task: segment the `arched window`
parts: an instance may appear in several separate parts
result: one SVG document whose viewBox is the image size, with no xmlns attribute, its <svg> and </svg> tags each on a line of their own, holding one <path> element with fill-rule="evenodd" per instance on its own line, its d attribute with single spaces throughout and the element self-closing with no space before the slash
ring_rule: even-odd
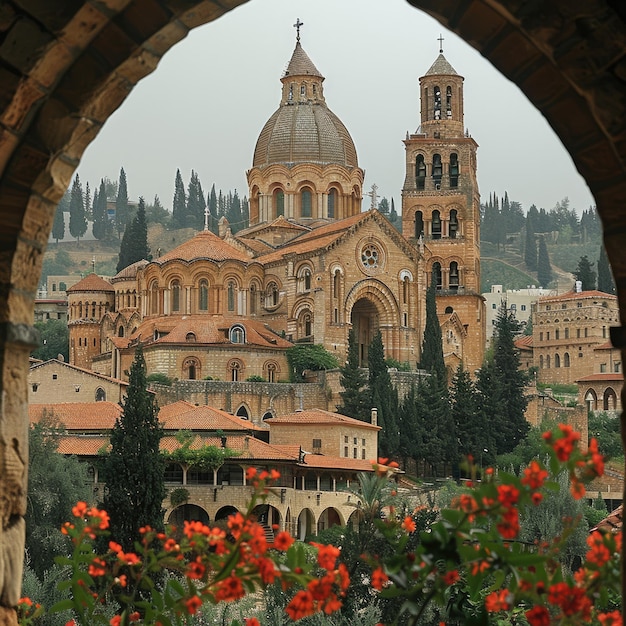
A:
<svg viewBox="0 0 626 626">
<path fill-rule="evenodd" d="M 199 285 L 199 311 L 208 311 L 208 281 L 205 279 L 201 279 Z"/>
<path fill-rule="evenodd" d="M 284 203 L 285 197 L 283 189 L 278 189 L 274 191 L 274 204 L 276 213 L 276 217 L 284 216 Z"/>
<path fill-rule="evenodd" d="M 433 91 L 434 95 L 434 104 L 433 108 L 434 114 L 434 119 L 437 120 L 441 118 L 441 91 L 439 86 L 435 86 Z"/>
<path fill-rule="evenodd" d="M 271 282 L 267 284 L 266 293 L 266 307 L 274 307 L 278 305 L 279 299 L 279 292 L 277 284 L 275 282 Z"/>
<path fill-rule="evenodd" d="M 565 353 L 564 354 L 564 367 L 569 368 L 570 366 L 570 357 L 568 352 L 567 352 Z"/>
<path fill-rule="evenodd" d="M 241 344 L 245 343 L 245 330 L 243 326 L 239 325 L 233 325 L 230 330 L 230 339 L 231 343 Z"/>
<path fill-rule="evenodd" d="M 306 96 L 306 84 L 302 82 L 300 90 L 300 95 L 302 96 Z"/>
<path fill-rule="evenodd" d="M 340 298 L 340 289 L 341 273 L 339 269 L 335 269 L 333 276 L 333 298 Z"/>
<path fill-rule="evenodd" d="M 432 279 L 434 280 L 436 285 L 436 289 L 440 290 L 442 287 L 442 270 L 440 262 L 435 262 L 432 267 Z"/>
<path fill-rule="evenodd" d="M 422 211 L 416 211 L 415 216 L 415 228 L 414 230 L 415 234 L 415 238 L 418 239 L 423 235 L 424 229 L 424 223 Z"/>
<path fill-rule="evenodd" d="M 561 361 L 560 356 L 557 352 L 555 355 L 554 362 L 555 369 L 556 368 L 560 368 L 561 364 Z"/>
<path fill-rule="evenodd" d="M 426 166 L 425 161 L 423 155 L 417 155 L 416 160 L 416 185 L 417 189 L 424 189 L 425 185 L 426 173 Z"/>
<path fill-rule="evenodd" d="M 550 369 L 551 361 L 550 355 L 546 355 L 546 369 Z"/>
<path fill-rule="evenodd" d="M 188 332 L 186 335 L 186 341 L 189 342 L 196 342 L 196 337 L 195 333 L 191 332 Z"/>
<path fill-rule="evenodd" d="M 293 100 L 293 91 L 294 85 L 292 84 L 290 84 L 288 98 L 289 102 Z"/>
<path fill-rule="evenodd" d="M 231 312 L 235 310 L 235 285 L 234 281 L 229 281 L 227 288 L 227 309 Z"/>
<path fill-rule="evenodd" d="M 92 312 L 91 314 L 91 318 L 94 319 L 96 318 L 96 303 L 94 302 L 92 302 L 92 306 L 91 308 Z"/>
<path fill-rule="evenodd" d="M 458 264 L 455 260 L 450 263 L 449 274 L 449 288 L 452 290 L 458 290 L 459 286 L 459 273 Z"/>
<path fill-rule="evenodd" d="M 440 213 L 437 209 L 432 212 L 432 218 L 431 231 L 432 239 L 441 239 L 442 227 Z"/>
<path fill-rule="evenodd" d="M 453 239 L 457 237 L 459 223 L 458 225 L 458 215 L 457 210 L 450 210 L 449 229 L 449 237 Z"/>
<path fill-rule="evenodd" d="M 446 91 L 446 114 L 447 118 L 451 118 L 452 116 L 452 88 L 451 86 L 447 86 Z"/>
<path fill-rule="evenodd" d="M 436 189 L 440 189 L 442 176 L 442 164 L 441 155 L 437 154 L 433 155 L 432 175 L 433 181 Z"/>
<path fill-rule="evenodd" d="M 454 311 L 453 307 L 449 306 L 448 305 L 445 309 L 445 314 L 452 314 Z"/>
<path fill-rule="evenodd" d="M 539 368 L 542 369 L 543 369 L 544 365 L 544 359 L 543 355 L 540 355 L 539 360 Z"/>
<path fill-rule="evenodd" d="M 250 314 L 255 315 L 257 312 L 257 305 L 258 293 L 255 283 L 251 283 L 249 291 L 249 295 L 250 303 L 249 301 Z"/>
<path fill-rule="evenodd" d="M 328 218 L 335 218 L 336 214 L 337 194 L 337 189 L 331 188 L 328 194 L 328 213 L 327 211 Z"/>
<path fill-rule="evenodd" d="M 311 287 L 311 271 L 309 267 L 304 267 L 300 272 L 300 291 L 310 291 Z"/>
<path fill-rule="evenodd" d="M 402 299 L 404 305 L 408 304 L 409 300 L 409 277 L 405 276 L 402 283 Z"/>
<path fill-rule="evenodd" d="M 604 391 L 603 398 L 603 410 L 607 411 L 610 410 L 615 410 L 617 405 L 617 398 L 616 393 L 613 388 L 609 387 Z"/>
<path fill-rule="evenodd" d="M 240 406 L 235 415 L 245 420 L 249 420 L 249 413 L 247 409 L 243 404 L 242 406 Z"/>
<path fill-rule="evenodd" d="M 158 298 L 159 294 L 158 289 L 158 283 L 155 279 L 151 284 L 150 290 L 151 310 L 151 314 L 158 314 Z"/>
<path fill-rule="evenodd" d="M 272 383 L 276 382 L 276 378 L 277 368 L 276 364 L 272 362 L 271 362 L 266 365 L 266 373 L 268 382 Z"/>
<path fill-rule="evenodd" d="M 313 316 L 311 310 L 305 310 L 299 317 L 299 337 L 303 339 L 308 338 L 312 336 L 312 328 Z"/>
<path fill-rule="evenodd" d="M 243 369 L 242 363 L 238 360 L 234 360 L 229 362 L 228 368 L 230 372 L 230 379 L 232 382 L 236 382 L 240 380 L 242 375 Z"/>
<path fill-rule="evenodd" d="M 180 311 L 180 283 L 177 279 L 171 283 L 172 312 L 176 312 Z"/>
<path fill-rule="evenodd" d="M 104 389 L 100 387 L 99 386 L 96 390 L 95 395 L 95 401 L 98 402 L 102 401 L 106 401 L 106 393 Z"/>
<path fill-rule="evenodd" d="M 262 420 L 265 420 L 270 419 L 274 417 L 272 413 L 269 411 L 268 411 L 262 416 Z"/>
<path fill-rule="evenodd" d="M 118 330 L 118 337 L 124 337 L 124 327 L 122 326 L 120 326 Z"/>
<path fill-rule="evenodd" d="M 455 153 L 451 153 L 450 156 L 449 173 L 450 183 L 450 187 L 454 188 L 458 187 L 459 170 L 458 155 Z"/>
<path fill-rule="evenodd" d="M 312 217 L 312 191 L 308 188 L 304 188 L 301 192 L 301 217 L 306 218 Z"/>
</svg>

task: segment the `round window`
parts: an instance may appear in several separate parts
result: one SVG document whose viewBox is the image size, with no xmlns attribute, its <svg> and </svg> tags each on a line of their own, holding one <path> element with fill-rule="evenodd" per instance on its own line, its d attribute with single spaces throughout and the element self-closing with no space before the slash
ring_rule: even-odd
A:
<svg viewBox="0 0 626 626">
<path fill-rule="evenodd" d="M 372 244 L 367 244 L 362 248 L 361 255 L 361 261 L 366 269 L 374 269 L 378 267 L 380 262 L 380 250 L 376 245 Z"/>
</svg>

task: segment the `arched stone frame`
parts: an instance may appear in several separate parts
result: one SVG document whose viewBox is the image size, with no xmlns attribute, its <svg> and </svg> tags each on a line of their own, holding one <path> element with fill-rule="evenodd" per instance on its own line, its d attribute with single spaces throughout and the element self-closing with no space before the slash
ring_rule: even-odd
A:
<svg viewBox="0 0 626 626">
<path fill-rule="evenodd" d="M 339 509 L 335 507 L 326 507 L 320 514 L 316 523 L 317 533 L 336 525 L 344 526 L 345 525 L 343 517 Z"/>
<path fill-rule="evenodd" d="M 244 478 L 244 471 L 240 464 L 226 461 L 218 470 L 217 475 L 217 485 L 243 486 L 245 481 Z"/>
<path fill-rule="evenodd" d="M 197 521 L 206 525 L 210 523 L 210 517 L 208 512 L 203 507 L 196 503 L 189 502 L 178 506 L 166 513 L 167 523 L 179 528 L 184 528 L 184 521 Z"/>
<path fill-rule="evenodd" d="M 278 382 L 280 373 L 280 366 L 276 360 L 269 360 L 264 362 L 263 367 L 264 377 L 268 382 L 273 383 Z"/>
<path fill-rule="evenodd" d="M 101 387 L 98 387 L 95 392 L 95 401 L 98 402 L 102 401 L 106 401 L 106 394 L 105 390 Z"/>
<path fill-rule="evenodd" d="M 337 219 L 337 216 L 342 213 L 340 205 L 341 194 L 335 185 L 331 185 L 326 192 L 326 198 L 325 217 L 329 219 Z"/>
<path fill-rule="evenodd" d="M 252 513 L 256 516 L 258 522 L 265 530 L 267 536 L 271 536 L 273 541 L 274 530 L 275 528 L 279 529 L 283 528 L 283 517 L 278 508 L 268 503 L 258 504 L 254 509 Z"/>
<path fill-rule="evenodd" d="M 427 285 L 430 285 L 432 280 L 435 280 L 436 284 L 436 289 L 439 291 L 444 289 L 444 261 L 439 257 L 433 257 L 428 261 Z"/>
<path fill-rule="evenodd" d="M 310 261 L 306 261 L 298 265 L 296 270 L 297 288 L 297 292 L 302 293 L 307 293 L 311 291 L 313 278 L 313 268 Z"/>
<path fill-rule="evenodd" d="M 418 206 L 413 214 L 413 236 L 417 239 L 423 239 L 425 232 L 425 224 L 423 207 Z"/>
<path fill-rule="evenodd" d="M 584 401 L 587 407 L 587 411 L 593 411 L 597 410 L 598 405 L 597 394 L 593 388 L 589 388 L 585 393 L 584 397 Z"/>
<path fill-rule="evenodd" d="M 426 156 L 424 152 L 420 151 L 415 154 L 413 160 L 414 173 L 415 185 L 417 190 L 424 190 L 427 173 L 427 169 Z"/>
<path fill-rule="evenodd" d="M 401 310 L 401 326 L 405 328 L 412 324 L 412 303 L 411 305 L 413 286 L 413 273 L 408 269 L 404 269 L 399 272 L 398 279 L 399 282 L 398 287 L 399 299 Z"/>
<path fill-rule="evenodd" d="M 64 26 L 55 28 L 55 33 L 78 32 L 77 50 L 85 54 L 57 55 L 59 45 L 41 46 L 23 71 L 23 80 L 16 80 L 13 98 L 13 81 L 8 81 L 6 126 L 15 140 L 5 150 L 2 190 L 11 189 L 10 221 L 2 234 L 4 255 L 12 269 L 1 300 L 4 305 L 10 300 L 25 301 L 25 307 L 11 307 L 3 347 L 2 370 L 25 371 L 25 359 L 35 338 L 29 334 L 14 335 L 14 327 L 31 324 L 28 301 L 37 286 L 39 266 L 57 204 L 86 145 L 140 79 L 154 70 L 161 55 L 188 31 L 216 16 L 215 11 L 195 11 L 193 4 L 173 6 L 167 17 L 134 26 L 136 12 L 130 4 L 122 20 L 115 10 L 103 16 L 100 29 L 81 21 L 82 11 L 58 12 Z M 607 92 L 607 83 L 616 94 L 622 84 L 612 65 L 601 63 L 607 46 L 596 45 L 607 25 L 596 6 L 588 17 L 583 9 L 580 19 L 597 18 L 597 28 L 577 30 L 570 35 L 570 48 L 584 50 L 577 56 L 553 54 L 563 40 L 557 36 L 563 17 L 557 6 L 543 16 L 531 9 L 521 16 L 520 9 L 501 2 L 487 3 L 475 0 L 462 7 L 451 21 L 446 7 L 431 0 L 413 0 L 413 4 L 423 9 L 479 49 L 537 104 L 570 152 L 580 172 L 586 177 L 605 225 L 605 242 L 619 282 L 624 273 L 623 250 L 624 213 L 616 209 L 624 195 L 624 150 L 618 138 L 620 109 L 614 99 L 601 97 Z M 128 46 L 92 70 L 86 90 L 82 72 L 71 70 L 95 49 L 107 49 L 115 33 L 128 29 L 135 34 Z M 20 397 L 9 404 L 10 420 L 14 414 L 23 420 L 25 385 L 14 375 L 16 389 L 6 388 L 4 393 Z M 40 85 L 43 66 L 50 70 L 44 75 L 64 77 L 46 84 L 40 96 L 25 103 L 21 97 L 25 84 Z M 64 107 L 51 116 L 46 105 L 54 100 L 61 86 L 66 93 L 80 94 L 65 100 Z M 597 79 L 590 85 L 583 72 L 574 71 L 583 65 L 597 67 Z M 608 3 L 601 5 L 612 18 L 611 28 L 619 30 L 619 17 Z M 21 425 L 16 429 L 11 420 L 6 428 L 16 430 L 15 440 L 25 449 Z M 482 20 L 464 19 L 479 10 Z M 5 483 L 14 477 L 1 470 Z M 2 532 L 15 535 L 15 526 Z M 586 142 L 579 141 L 583 127 Z M 21 18 L 15 21 L 16 28 L 24 23 Z M 23 272 L 25 258 L 29 259 L 27 270 Z M 20 4 L 25 19 L 31 18 Z M 518 46 L 521 35 L 526 45 Z M 3 545 L 16 545 L 8 539 Z"/>
<path fill-rule="evenodd" d="M 169 279 L 168 286 L 167 298 L 169 302 L 168 310 L 165 314 L 180 314 L 185 312 L 184 300 L 183 283 L 181 278 L 177 275 Z"/>
<path fill-rule="evenodd" d="M 245 366 L 242 360 L 238 358 L 233 358 L 228 361 L 226 369 L 227 369 L 227 380 L 233 382 L 239 382 L 243 380 Z"/>
<path fill-rule="evenodd" d="M 305 537 L 312 534 L 316 528 L 316 521 L 313 512 L 308 508 L 303 508 L 299 514 L 296 523 L 296 539 L 303 541 Z"/>
<path fill-rule="evenodd" d="M 182 373 L 181 378 L 191 380 L 196 380 L 201 379 L 202 368 L 200 358 L 193 356 L 189 356 L 184 359 L 182 365 Z"/>
<path fill-rule="evenodd" d="M 444 231 L 444 237 L 451 239 L 459 239 L 463 238 L 464 232 L 464 227 L 466 219 L 466 212 L 463 207 L 457 204 L 451 204 L 446 206 L 444 216 L 445 222 L 443 227 Z"/>
<path fill-rule="evenodd" d="M 565 352 L 563 356 L 563 367 L 568 368 L 569 368 L 571 363 L 570 359 L 570 355 L 569 352 Z"/>
<path fill-rule="evenodd" d="M 235 413 L 235 416 L 239 417 L 242 419 L 246 420 L 250 420 L 251 418 L 251 414 L 250 409 L 246 402 L 242 402 Z"/>
<path fill-rule="evenodd" d="M 344 310 L 343 303 L 345 287 L 345 272 L 343 267 L 338 263 L 334 263 L 329 267 L 330 280 L 331 302 L 332 304 L 329 311 L 330 317 L 329 324 L 340 324 L 344 322 Z"/>
<path fill-rule="evenodd" d="M 617 395 L 614 389 L 609 386 L 604 390 L 603 395 L 603 410 L 608 411 L 612 411 L 616 410 L 617 406 Z"/>
<path fill-rule="evenodd" d="M 299 340 L 310 338 L 312 338 L 314 334 L 314 307 L 312 302 L 308 298 L 304 301 L 300 301 L 294 308 L 294 317 L 296 325 L 296 335 Z"/>
<path fill-rule="evenodd" d="M 262 417 L 262 421 L 264 421 L 268 419 L 271 419 L 276 416 L 275 415 L 274 410 L 270 408 L 264 412 Z"/>
<path fill-rule="evenodd" d="M 301 219 L 310 219 L 317 217 L 319 213 L 318 201 L 316 187 L 312 181 L 308 180 L 300 182 L 297 188 L 297 217 Z"/>
<path fill-rule="evenodd" d="M 232 515 L 234 515 L 240 511 L 234 505 L 225 505 L 218 509 L 216 512 L 214 520 L 216 521 L 227 519 Z"/>
<path fill-rule="evenodd" d="M 271 217 L 276 218 L 281 216 L 285 216 L 285 210 L 286 198 L 285 191 L 282 186 L 277 186 L 272 192 L 272 210 Z"/>
<path fill-rule="evenodd" d="M 208 277 L 203 275 L 198 278 L 196 283 L 197 285 L 195 303 L 195 308 L 198 313 L 208 313 L 210 305 L 209 297 L 211 285 L 211 283 Z"/>
<path fill-rule="evenodd" d="M 274 312 L 280 307 L 282 303 L 281 283 L 276 276 L 267 277 L 264 289 L 265 296 L 264 299 L 264 308 L 268 311 Z"/>
<path fill-rule="evenodd" d="M 236 344 L 246 344 L 246 330 L 244 325 L 240 324 L 233 324 L 229 330 L 229 339 L 231 343 Z"/>
</svg>

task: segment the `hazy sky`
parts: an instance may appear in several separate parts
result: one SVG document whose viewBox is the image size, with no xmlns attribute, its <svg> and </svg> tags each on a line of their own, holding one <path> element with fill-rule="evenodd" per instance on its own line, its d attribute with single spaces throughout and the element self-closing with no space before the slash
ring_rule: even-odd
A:
<svg viewBox="0 0 626 626">
<path fill-rule="evenodd" d="M 295 18 L 305 22 L 300 35 L 303 48 L 326 79 L 324 85 L 327 105 L 345 123 L 356 145 L 360 165 L 365 171 L 364 193 L 376 182 L 379 195 L 394 199 L 399 212 L 405 164 L 403 140 L 407 131 L 414 133 L 420 122 L 418 80 L 438 57 L 440 32 L 447 61 L 465 78 L 465 126 L 478 144 L 478 181 L 483 200 L 492 192 L 520 202 L 526 211 L 532 203 L 549 210 L 566 195 L 579 213 L 595 202 L 554 132 L 521 92 L 466 43 L 430 17 L 399 0 L 254 0 L 232 11 L 216 21 L 195 30 L 165 55 L 156 71 L 141 81 L 87 150 L 78 169 L 83 185 L 88 181 L 93 191 L 102 176 L 117 180 L 122 165 L 127 174 L 130 199 L 143 195 L 149 204 L 157 193 L 165 207 L 171 209 L 176 171 L 179 167 L 186 187 L 193 169 L 197 171 L 206 193 L 214 182 L 219 190 L 237 189 L 241 197 L 248 194 L 245 172 L 250 168 L 258 133 L 279 104 L 281 89 L 280 79 L 295 47 Z"/>
</svg>

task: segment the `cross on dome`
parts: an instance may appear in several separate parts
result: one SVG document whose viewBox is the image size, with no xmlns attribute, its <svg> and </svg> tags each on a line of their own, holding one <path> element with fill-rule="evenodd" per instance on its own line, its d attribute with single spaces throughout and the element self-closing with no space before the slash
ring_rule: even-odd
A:
<svg viewBox="0 0 626 626">
<path fill-rule="evenodd" d="M 443 43 L 444 39 L 440 32 L 440 36 L 438 39 L 440 45 L 440 49 L 439 51 L 441 55 L 443 52 Z"/>
<path fill-rule="evenodd" d="M 300 18 L 297 18 L 296 22 L 293 26 L 296 28 L 297 32 L 297 42 L 300 42 L 300 27 L 304 25 L 305 24 L 298 19 Z"/>
</svg>

